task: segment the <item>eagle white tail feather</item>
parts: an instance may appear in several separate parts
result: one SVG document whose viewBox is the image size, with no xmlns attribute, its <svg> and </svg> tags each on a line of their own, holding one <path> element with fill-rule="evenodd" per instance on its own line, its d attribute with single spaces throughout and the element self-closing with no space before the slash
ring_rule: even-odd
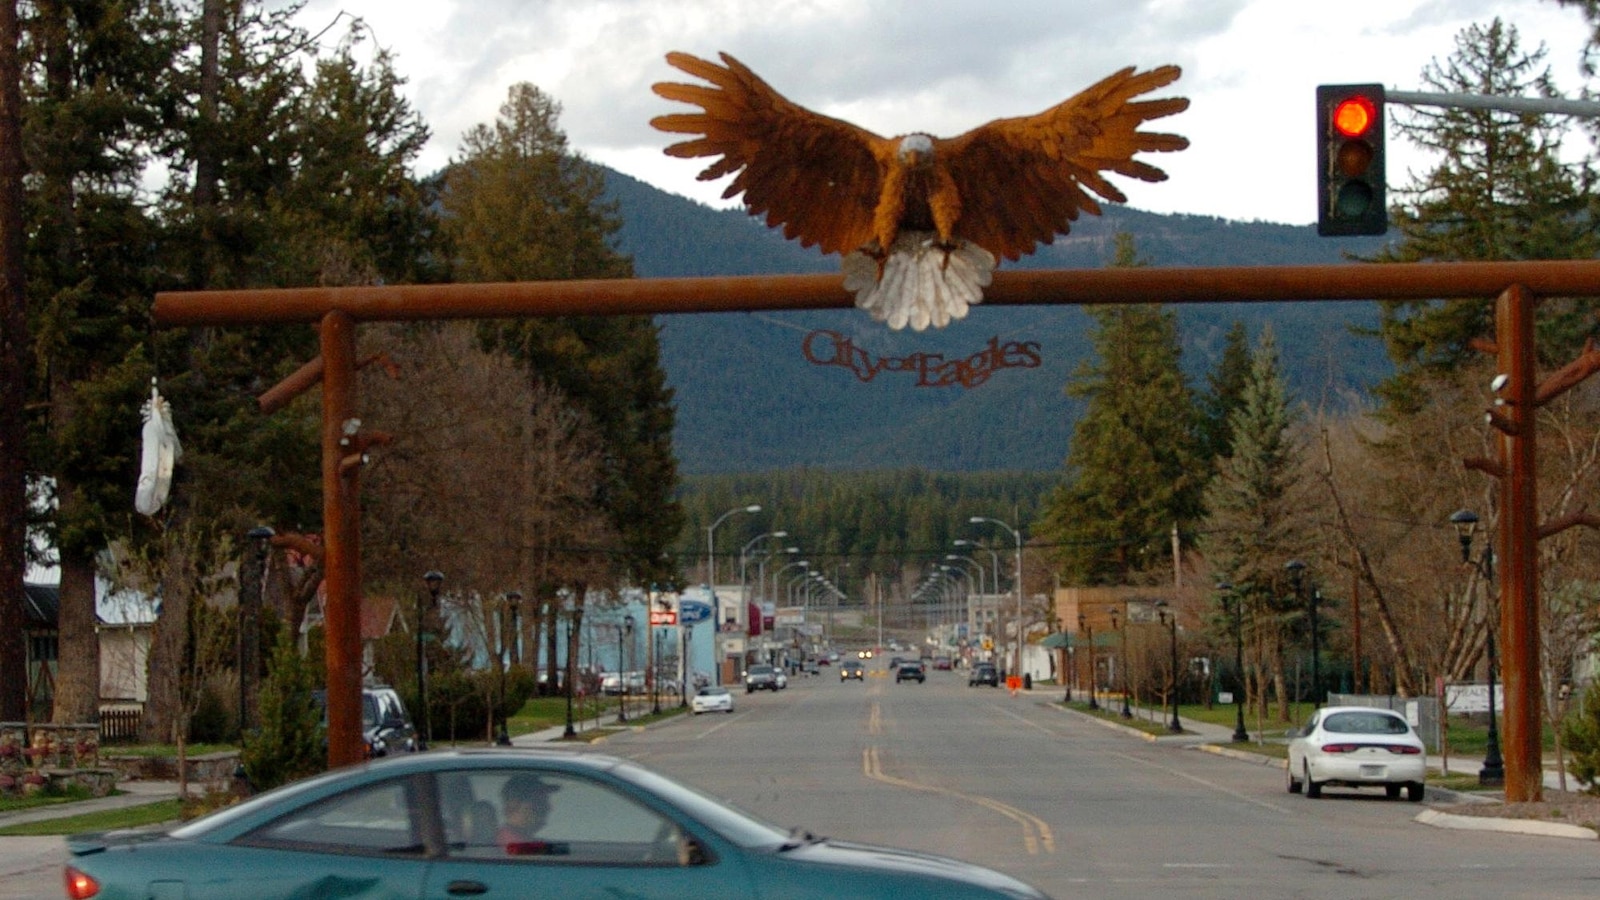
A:
<svg viewBox="0 0 1600 900">
<path fill-rule="evenodd" d="M 901 232 L 883 263 L 881 279 L 877 261 L 861 251 L 849 253 L 843 260 L 844 287 L 856 295 L 856 305 L 897 331 L 908 326 L 919 332 L 931 326 L 940 328 L 966 316 L 970 306 L 983 302 L 982 289 L 991 283 L 996 258 L 982 248 L 962 240 L 948 253 L 938 245 L 931 232 Z"/>
</svg>

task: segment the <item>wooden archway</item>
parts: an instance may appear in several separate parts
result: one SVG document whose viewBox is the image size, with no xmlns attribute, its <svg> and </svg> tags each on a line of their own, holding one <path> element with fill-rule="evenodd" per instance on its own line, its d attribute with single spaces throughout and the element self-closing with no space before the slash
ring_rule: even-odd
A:
<svg viewBox="0 0 1600 900">
<path fill-rule="evenodd" d="M 1509 382 L 1502 392 L 1510 410 L 1500 427 L 1501 459 L 1473 465 L 1501 478 L 1506 496 L 1499 534 L 1502 658 L 1505 677 L 1506 800 L 1536 800 L 1542 796 L 1541 721 L 1536 540 L 1582 520 L 1541 525 L 1536 520 L 1533 409 L 1600 368 L 1600 353 L 1591 351 L 1542 385 L 1533 383 L 1532 314 L 1539 296 L 1600 297 L 1600 261 L 1555 261 L 1265 267 L 1129 268 L 1090 270 L 1016 270 L 997 272 L 984 300 L 989 305 L 1415 300 L 1470 297 L 1497 298 L 1495 351 Z M 329 740 L 329 765 L 353 763 L 361 759 L 359 598 L 360 594 L 358 485 L 360 448 L 378 437 L 346 432 L 342 426 L 354 417 L 355 326 L 360 322 L 846 308 L 854 303 L 836 275 L 798 275 L 214 291 L 157 294 L 153 316 L 163 326 L 320 323 L 321 364 L 304 370 L 303 387 L 320 378 L 324 405 L 322 428 Z"/>
</svg>

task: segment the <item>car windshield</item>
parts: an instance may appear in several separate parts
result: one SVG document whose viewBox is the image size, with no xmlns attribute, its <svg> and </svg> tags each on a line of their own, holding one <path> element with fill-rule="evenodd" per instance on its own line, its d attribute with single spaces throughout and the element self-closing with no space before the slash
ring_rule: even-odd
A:
<svg viewBox="0 0 1600 900">
<path fill-rule="evenodd" d="M 708 697 L 724 695 L 728 693 L 727 689 L 720 687 L 708 687 L 698 690 L 698 696 Z"/>
<path fill-rule="evenodd" d="M 1358 712 L 1343 712 L 1329 715 L 1323 724 L 1324 730 L 1332 733 L 1398 735 L 1406 735 L 1409 731 L 1409 727 L 1404 720 L 1396 716 L 1380 713 Z"/>
<path fill-rule="evenodd" d="M 760 665 L 751 666 L 748 671 L 750 675 L 771 674 L 775 672 L 774 668 L 770 666 Z"/>
</svg>

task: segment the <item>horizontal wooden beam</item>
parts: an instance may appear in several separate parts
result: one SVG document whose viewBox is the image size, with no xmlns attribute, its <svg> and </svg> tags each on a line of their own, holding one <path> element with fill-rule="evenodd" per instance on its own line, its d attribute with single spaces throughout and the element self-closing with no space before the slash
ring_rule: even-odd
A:
<svg viewBox="0 0 1600 900">
<path fill-rule="evenodd" d="M 358 321 L 404 321 L 630 314 L 663 314 L 844 308 L 854 305 L 838 274 L 667 278 L 167 292 L 157 294 L 153 315 L 160 326 L 313 323 L 337 309 Z M 1002 305 L 1400 300 L 1493 297 L 1512 284 L 1522 285 L 1536 296 L 1600 296 L 1600 261 L 1574 261 L 1359 264 L 1299 266 L 1124 268 L 1069 270 L 1008 270 L 996 272 L 984 303 Z"/>
</svg>

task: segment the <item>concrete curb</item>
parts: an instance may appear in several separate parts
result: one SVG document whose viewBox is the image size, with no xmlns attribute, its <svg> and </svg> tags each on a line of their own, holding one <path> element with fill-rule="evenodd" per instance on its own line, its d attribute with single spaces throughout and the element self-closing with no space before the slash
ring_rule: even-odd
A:
<svg viewBox="0 0 1600 900">
<path fill-rule="evenodd" d="M 1595 840 L 1600 838 L 1596 831 L 1580 826 L 1534 820 L 1494 817 L 1463 816 L 1430 809 L 1420 812 L 1413 821 L 1435 827 L 1462 830 L 1487 831 L 1573 839 Z"/>
<path fill-rule="evenodd" d="M 1284 760 L 1279 758 L 1251 752 L 1237 750 L 1214 744 L 1202 743 L 1191 745 L 1192 749 L 1259 765 L 1283 768 Z"/>
</svg>

